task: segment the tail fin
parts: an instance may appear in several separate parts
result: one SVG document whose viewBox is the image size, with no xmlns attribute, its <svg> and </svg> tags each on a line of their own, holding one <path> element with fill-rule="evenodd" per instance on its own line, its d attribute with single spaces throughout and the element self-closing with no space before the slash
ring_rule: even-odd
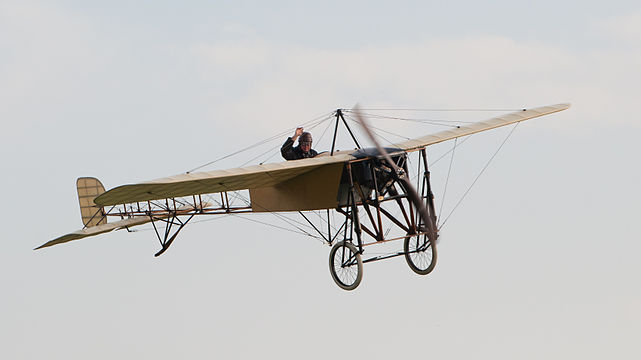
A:
<svg viewBox="0 0 641 360">
<path fill-rule="evenodd" d="M 81 177 L 77 179 L 77 190 L 81 213 L 82 221 L 85 227 L 91 227 L 107 223 L 107 219 L 104 212 L 104 208 L 99 206 L 94 203 L 95 198 L 105 192 L 104 186 L 102 184 L 98 179 L 91 177 Z"/>
</svg>

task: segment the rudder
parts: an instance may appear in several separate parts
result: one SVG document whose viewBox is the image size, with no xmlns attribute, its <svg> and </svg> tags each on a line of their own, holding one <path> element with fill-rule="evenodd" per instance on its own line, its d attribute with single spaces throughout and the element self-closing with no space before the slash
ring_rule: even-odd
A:
<svg viewBox="0 0 641 360">
<path fill-rule="evenodd" d="M 105 192 L 104 186 L 102 184 L 98 179 L 91 177 L 81 177 L 77 179 L 77 189 L 82 221 L 85 227 L 91 227 L 107 223 L 107 219 L 104 212 L 104 208 L 99 206 L 94 203 L 95 198 Z"/>
</svg>

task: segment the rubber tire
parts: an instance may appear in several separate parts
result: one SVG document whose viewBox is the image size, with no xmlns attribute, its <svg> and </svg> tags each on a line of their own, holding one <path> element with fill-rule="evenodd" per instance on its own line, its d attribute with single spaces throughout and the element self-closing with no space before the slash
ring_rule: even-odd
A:
<svg viewBox="0 0 641 360">
<path fill-rule="evenodd" d="M 404 255 L 407 262 L 411 270 L 420 275 L 427 275 L 435 268 L 437 259 L 437 254 L 436 247 L 430 245 L 429 249 L 431 249 L 432 255 L 431 262 L 427 268 L 423 269 L 419 268 L 414 262 L 411 257 L 409 252 L 410 250 L 410 241 L 413 240 L 414 236 L 405 238 L 404 243 Z M 426 235 L 420 235 L 426 239 L 431 242 Z"/>
<path fill-rule="evenodd" d="M 330 252 L 329 259 L 329 263 L 330 273 L 335 283 L 340 287 L 345 290 L 351 291 L 358 287 L 362 279 L 363 271 L 363 265 L 362 261 L 361 256 L 357 249 L 353 244 L 349 242 L 342 241 L 335 244 L 332 248 Z M 336 273 L 334 266 L 334 258 L 338 252 L 343 246 L 347 247 L 351 252 L 355 254 L 356 259 L 357 263 L 357 274 L 356 278 L 352 284 L 346 284 L 341 281 Z"/>
</svg>

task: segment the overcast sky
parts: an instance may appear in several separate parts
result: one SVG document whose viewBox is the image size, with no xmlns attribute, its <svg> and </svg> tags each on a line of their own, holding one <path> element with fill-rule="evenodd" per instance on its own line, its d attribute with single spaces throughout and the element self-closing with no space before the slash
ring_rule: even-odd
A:
<svg viewBox="0 0 641 360">
<path fill-rule="evenodd" d="M 637 108 L 641 85 L 641 7 L 638 2 L 472 1 L 321 2 L 257 1 L 108 1 L 0 1 L 0 150 L 3 166 L 0 188 L 4 190 L 2 251 L 0 257 L 0 357 L 8 359 L 219 358 L 407 358 L 637 359 L 641 357 L 641 272 L 639 135 L 641 119 Z M 158 244 L 153 231 L 115 232 L 34 252 L 33 247 L 81 227 L 75 184 L 78 176 L 97 176 L 107 188 L 183 172 L 341 107 L 440 108 L 517 109 L 566 102 L 572 103 L 570 110 L 521 124 L 441 232 L 438 266 L 425 278 L 412 273 L 402 258 L 365 265 L 363 281 L 357 290 L 345 293 L 332 282 L 327 266 L 328 247 L 310 238 L 232 216 L 188 226 L 165 255 L 154 259 Z M 510 128 L 475 136 L 457 151 L 445 208 L 449 210 L 508 133 Z M 435 194 L 440 203 L 448 164 L 446 159 L 433 167 Z M 392 126 L 390 130 L 411 137 L 435 131 Z M 250 155 L 214 164 L 209 169 L 240 166 Z M 451 143 L 427 151 L 432 159 L 450 147 Z M 467 114 L 465 119 L 485 120 L 487 113 Z M 276 218 L 258 214 L 255 219 L 276 224 Z"/>
</svg>

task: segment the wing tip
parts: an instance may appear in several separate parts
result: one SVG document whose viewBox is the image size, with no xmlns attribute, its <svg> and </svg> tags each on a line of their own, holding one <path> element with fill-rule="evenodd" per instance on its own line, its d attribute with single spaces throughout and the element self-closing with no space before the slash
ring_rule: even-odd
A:
<svg viewBox="0 0 641 360">
<path fill-rule="evenodd" d="M 50 242 L 48 242 L 46 243 L 41 245 L 35 248 L 33 248 L 34 251 L 37 250 L 47 247 L 51 246 Z"/>
<path fill-rule="evenodd" d="M 561 103 L 550 105 L 543 106 L 530 108 L 524 108 L 520 110 L 522 112 L 530 110 L 544 109 L 549 108 L 553 108 L 557 110 L 555 111 L 562 111 L 567 109 L 571 107 L 571 103 L 567 102 L 569 103 Z"/>
</svg>

